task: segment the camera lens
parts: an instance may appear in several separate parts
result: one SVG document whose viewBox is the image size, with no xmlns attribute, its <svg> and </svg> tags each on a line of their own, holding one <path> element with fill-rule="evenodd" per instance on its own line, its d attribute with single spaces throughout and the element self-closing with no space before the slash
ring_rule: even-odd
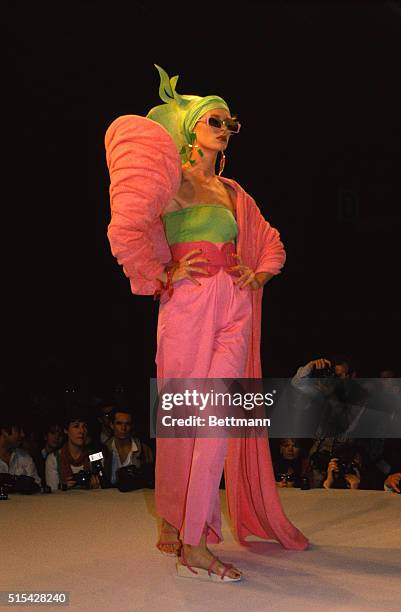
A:
<svg viewBox="0 0 401 612">
<path fill-rule="evenodd" d="M 308 478 L 306 477 L 302 477 L 301 480 L 301 490 L 309 490 L 310 488 L 310 483 Z"/>
</svg>

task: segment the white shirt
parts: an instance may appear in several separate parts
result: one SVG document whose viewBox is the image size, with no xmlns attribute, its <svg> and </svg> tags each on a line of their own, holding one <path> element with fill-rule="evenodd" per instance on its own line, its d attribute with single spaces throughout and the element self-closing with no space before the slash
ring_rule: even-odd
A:
<svg viewBox="0 0 401 612">
<path fill-rule="evenodd" d="M 140 451 L 139 448 L 134 439 L 131 439 L 131 449 L 128 454 L 127 457 L 123 463 L 121 463 L 120 457 L 117 449 L 115 444 L 115 440 L 113 440 L 111 445 L 112 455 L 112 463 L 111 482 L 113 485 L 116 484 L 116 473 L 119 468 L 124 467 L 130 465 L 134 465 L 140 468 L 140 461 L 138 456 Z"/>
<path fill-rule="evenodd" d="M 54 453 L 50 453 L 46 459 L 45 468 L 45 472 L 46 484 L 50 487 L 53 492 L 58 490 L 60 482 L 60 475 L 58 469 L 58 465 L 56 456 Z M 72 474 L 76 474 L 82 470 L 84 470 L 84 465 L 78 466 L 71 465 Z"/>
<path fill-rule="evenodd" d="M 31 456 L 25 450 L 17 448 L 12 452 L 9 464 L 8 464 L 0 458 L 0 473 L 6 473 L 17 476 L 22 475 L 33 477 L 36 483 L 40 486 L 42 484 L 34 462 Z"/>
</svg>

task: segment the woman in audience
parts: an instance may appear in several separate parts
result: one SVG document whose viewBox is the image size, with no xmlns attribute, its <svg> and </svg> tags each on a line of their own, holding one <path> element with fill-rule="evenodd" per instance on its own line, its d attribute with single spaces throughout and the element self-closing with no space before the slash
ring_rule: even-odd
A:
<svg viewBox="0 0 401 612">
<path fill-rule="evenodd" d="M 304 443 L 300 439 L 294 438 L 283 438 L 279 440 L 279 448 L 278 455 L 274 458 L 273 463 L 276 482 L 278 487 L 300 487 L 302 477 L 307 476 L 307 462 Z"/>
<path fill-rule="evenodd" d="M 64 432 L 67 437 L 67 441 L 61 449 L 49 454 L 46 460 L 45 473 L 47 485 L 55 492 L 58 488 L 69 489 L 80 483 L 86 488 L 99 488 L 99 482 L 96 475 L 89 475 L 90 467 L 88 447 L 88 432 L 87 421 L 81 410 L 77 409 L 66 418 L 64 425 Z"/>
</svg>

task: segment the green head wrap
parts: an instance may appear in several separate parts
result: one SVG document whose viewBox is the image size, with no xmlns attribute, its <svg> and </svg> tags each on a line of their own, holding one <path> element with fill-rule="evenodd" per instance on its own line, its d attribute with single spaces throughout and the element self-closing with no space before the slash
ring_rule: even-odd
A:
<svg viewBox="0 0 401 612">
<path fill-rule="evenodd" d="M 147 118 L 159 123 L 169 132 L 175 143 L 181 156 L 183 161 L 189 161 L 188 145 L 193 145 L 195 138 L 195 134 L 193 128 L 200 118 L 207 112 L 214 109 L 224 109 L 230 113 L 227 103 L 221 97 L 214 95 L 203 97 L 191 95 L 181 95 L 174 91 L 179 77 L 175 76 L 170 79 L 167 73 L 160 67 L 155 64 L 160 76 L 160 81 L 159 94 L 164 103 L 151 109 L 147 115 Z"/>
</svg>

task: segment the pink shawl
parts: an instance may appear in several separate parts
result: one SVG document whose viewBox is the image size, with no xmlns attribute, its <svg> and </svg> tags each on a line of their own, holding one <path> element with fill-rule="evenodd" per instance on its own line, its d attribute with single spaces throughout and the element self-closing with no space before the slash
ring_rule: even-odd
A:
<svg viewBox="0 0 401 612">
<path fill-rule="evenodd" d="M 164 207 L 178 190 L 181 179 L 181 167 L 178 152 L 168 132 L 160 125 L 148 119 L 133 114 L 117 118 L 108 129 L 105 137 L 106 155 L 110 176 L 110 196 L 112 217 L 107 231 L 112 252 L 130 280 L 132 292 L 151 296 L 158 287 L 157 276 L 172 257 L 160 217 Z M 267 438 L 252 438 L 230 439 L 226 468 L 226 486 L 229 512 L 237 538 L 242 543 L 251 534 L 267 539 L 278 539 L 285 548 L 301 550 L 307 547 L 308 541 L 289 521 L 282 509 L 275 482 Z M 244 263 L 256 271 L 279 273 L 285 261 L 285 253 L 278 231 L 265 220 L 254 200 L 233 180 L 220 178 L 235 189 L 237 195 L 236 206 L 238 229 L 237 251 Z M 260 342 L 262 290 L 253 291 L 253 323 L 245 376 L 251 378 L 261 378 Z"/>
</svg>

